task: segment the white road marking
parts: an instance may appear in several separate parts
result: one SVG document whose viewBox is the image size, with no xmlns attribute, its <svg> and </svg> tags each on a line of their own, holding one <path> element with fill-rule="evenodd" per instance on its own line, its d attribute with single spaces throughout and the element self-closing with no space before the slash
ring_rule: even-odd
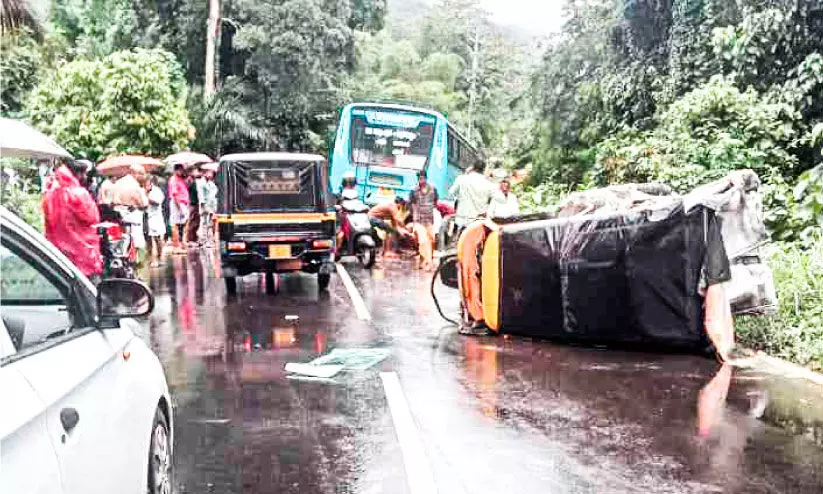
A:
<svg viewBox="0 0 823 494">
<path fill-rule="evenodd" d="M 337 272 L 346 288 L 350 298 L 354 306 L 357 317 L 361 320 L 370 320 L 371 316 L 363 300 L 350 276 L 342 264 L 338 263 L 336 265 Z"/>
<path fill-rule="evenodd" d="M 411 494 L 434 494 L 438 492 L 431 468 L 409 408 L 397 374 L 396 372 L 381 372 L 380 374 L 395 429 L 401 448 L 409 490 Z"/>
</svg>

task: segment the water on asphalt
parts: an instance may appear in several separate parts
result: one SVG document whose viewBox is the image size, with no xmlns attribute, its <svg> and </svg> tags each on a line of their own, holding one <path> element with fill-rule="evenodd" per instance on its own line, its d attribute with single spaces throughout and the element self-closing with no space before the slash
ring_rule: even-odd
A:
<svg viewBox="0 0 823 494">
<path fill-rule="evenodd" d="M 142 334 L 152 345 L 165 367 L 175 406 L 175 457 L 177 493 L 410 493 L 403 460 L 408 446 L 399 441 L 379 372 L 397 372 L 431 474 L 440 493 L 796 493 L 823 493 L 823 387 L 784 376 L 761 361 L 733 367 L 699 356 L 565 346 L 527 338 L 461 336 L 438 316 L 429 294 L 429 277 L 400 264 L 371 272 L 346 264 L 370 312 L 371 320 L 358 319 L 343 283 L 334 278 L 328 292 L 320 294 L 313 276 L 303 275 L 282 276 L 278 294 L 266 295 L 261 276 L 244 277 L 237 298 L 227 299 L 222 280 L 215 276 L 215 255 L 176 257 L 150 275 L 157 305 Z M 283 371 L 287 362 L 307 362 L 336 348 L 374 348 L 389 348 L 391 357 L 366 370 L 346 370 L 330 379 L 298 378 Z M 438 289 L 447 310 L 456 310 L 456 294 L 443 286 Z"/>
</svg>

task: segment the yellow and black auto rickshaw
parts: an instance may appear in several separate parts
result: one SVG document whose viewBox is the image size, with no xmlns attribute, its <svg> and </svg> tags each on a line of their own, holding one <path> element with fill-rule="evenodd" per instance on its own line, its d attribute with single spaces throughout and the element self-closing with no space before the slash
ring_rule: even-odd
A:
<svg viewBox="0 0 823 494">
<path fill-rule="evenodd" d="M 247 153 L 227 155 L 221 158 L 217 179 L 218 189 L 218 211 L 217 218 L 222 271 L 228 294 L 233 296 L 237 289 L 236 277 L 256 272 L 265 272 L 268 290 L 273 290 L 275 274 L 301 271 L 316 274 L 320 291 L 327 288 L 334 265 L 336 219 L 333 200 L 328 187 L 328 167 L 323 156 L 311 154 L 283 153 Z"/>
</svg>

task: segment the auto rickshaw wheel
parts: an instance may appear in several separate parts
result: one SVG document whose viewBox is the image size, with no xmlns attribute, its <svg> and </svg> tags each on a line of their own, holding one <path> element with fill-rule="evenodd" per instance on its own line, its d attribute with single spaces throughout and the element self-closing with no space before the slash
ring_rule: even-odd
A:
<svg viewBox="0 0 823 494">
<path fill-rule="evenodd" d="M 270 295 L 279 293 L 280 285 L 280 276 L 268 270 L 265 274 L 266 293 Z"/>
<path fill-rule="evenodd" d="M 237 293 L 237 281 L 235 276 L 231 276 L 229 277 L 225 277 L 225 282 L 227 294 L 229 296 L 235 296 Z"/>
<path fill-rule="evenodd" d="M 317 277 L 319 289 L 321 292 L 327 289 L 330 283 L 331 275 L 327 273 L 318 273 Z"/>
</svg>

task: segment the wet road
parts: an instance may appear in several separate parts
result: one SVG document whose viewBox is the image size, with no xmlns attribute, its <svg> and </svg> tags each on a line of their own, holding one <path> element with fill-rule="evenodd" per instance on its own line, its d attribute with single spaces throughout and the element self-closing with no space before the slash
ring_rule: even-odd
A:
<svg viewBox="0 0 823 494">
<path fill-rule="evenodd" d="M 357 317 L 350 294 L 336 275 L 327 294 L 318 294 L 313 276 L 283 276 L 279 295 L 265 295 L 260 277 L 245 277 L 236 299 L 226 300 L 222 279 L 214 278 L 215 258 L 175 257 L 151 276 L 158 305 L 143 333 L 163 361 L 175 403 L 177 492 L 260 493 L 430 493 L 429 479 L 440 493 L 653 493 L 818 493 L 823 492 L 823 387 L 785 376 L 761 362 L 734 368 L 700 357 L 571 347 L 516 337 L 470 337 L 459 335 L 437 315 L 429 295 L 429 277 L 395 268 L 370 272 L 346 264 L 371 319 Z M 286 362 L 307 362 L 336 348 L 388 348 L 391 357 L 366 370 L 346 371 L 330 379 L 294 378 L 283 371 Z M 440 287 L 446 307 L 456 307 L 456 293 Z M 389 386 L 393 375 L 399 377 L 400 388 Z"/>
</svg>

